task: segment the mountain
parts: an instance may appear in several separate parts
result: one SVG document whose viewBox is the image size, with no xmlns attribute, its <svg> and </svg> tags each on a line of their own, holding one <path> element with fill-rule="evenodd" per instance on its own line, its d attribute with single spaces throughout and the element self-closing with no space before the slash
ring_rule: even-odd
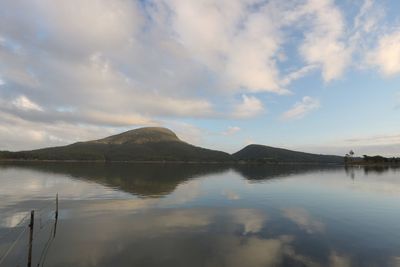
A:
<svg viewBox="0 0 400 267">
<path fill-rule="evenodd" d="M 232 155 L 236 160 L 248 162 L 271 163 L 305 163 L 328 164 L 344 164 L 344 158 L 339 156 L 325 155 L 314 154 L 301 152 L 278 148 L 261 145 L 252 144 L 247 146 L 241 150 L 237 152 Z"/>
<path fill-rule="evenodd" d="M 233 161 L 256 163 L 287 163 L 340 164 L 344 164 L 344 158 L 339 156 L 321 155 L 300 152 L 260 145 L 250 145 L 231 155 L 224 152 L 202 148 L 187 143 L 179 139 L 175 133 L 168 129 L 157 127 L 146 127 L 129 131 L 97 140 L 75 143 L 70 145 L 64 146 L 17 152 L 0 151 L 0 160 L 39 160 L 62 161 L 103 161 L 107 162 L 130 161 L 150 161 L 155 162 L 159 161 L 178 162 L 235 162 Z"/>
<path fill-rule="evenodd" d="M 40 160 L 45 160 L 110 161 L 157 161 L 210 162 L 221 162 L 232 161 L 232 157 L 228 153 L 197 147 L 182 141 L 170 129 L 155 127 L 146 127 L 129 131 L 102 139 L 85 142 L 80 142 L 65 146 L 48 148 L 29 151 L 13 152 L 0 152 L 0 158 L 5 159 Z"/>
</svg>

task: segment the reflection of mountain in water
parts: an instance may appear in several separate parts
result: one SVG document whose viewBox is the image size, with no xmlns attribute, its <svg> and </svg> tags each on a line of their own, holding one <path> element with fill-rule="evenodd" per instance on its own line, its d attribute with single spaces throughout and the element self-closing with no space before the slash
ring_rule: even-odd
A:
<svg viewBox="0 0 400 267">
<path fill-rule="evenodd" d="M 400 171 L 400 166 L 396 165 L 391 166 L 389 165 L 385 166 L 381 166 L 377 165 L 378 166 L 363 166 L 364 173 L 367 175 L 370 174 L 381 174 L 385 173 L 389 171 L 391 171 L 395 172 Z"/>
<path fill-rule="evenodd" d="M 400 171 L 400 166 L 396 165 L 367 165 L 363 166 L 361 165 L 359 166 L 355 165 L 351 165 L 349 166 L 345 166 L 345 171 L 347 175 L 354 179 L 356 178 L 356 174 L 357 170 L 359 170 L 363 171 L 364 175 L 368 176 L 369 174 L 376 175 L 380 175 L 390 171 L 394 173 Z"/>
<path fill-rule="evenodd" d="M 157 164 L 153 163 L 147 164 L 121 163 L 79 163 L 75 162 L 67 163 L 56 162 L 50 163 L 36 162 L 22 162 L 20 163 L 13 163 L 1 164 L 0 167 L 20 167 L 42 172 L 67 175 L 74 178 L 87 180 L 102 184 L 109 187 L 116 188 L 123 191 L 145 197 L 154 197 L 167 195 L 173 192 L 178 185 L 191 179 L 216 173 L 221 173 L 232 169 L 245 178 L 252 181 L 261 181 L 314 172 L 336 170 L 342 170 L 343 167 L 322 165 L 268 165 L 246 164 L 229 165 L 207 164 L 175 164 L 171 163 L 165 164 Z M 363 171 L 367 174 L 370 172 L 385 172 L 393 169 L 387 168 L 371 169 L 371 167 L 366 167 Z"/>
<path fill-rule="evenodd" d="M 254 164 L 238 164 L 233 167 L 234 170 L 245 178 L 252 181 L 259 181 L 282 177 L 289 176 L 296 174 L 302 174 L 310 172 L 314 172 L 332 170 L 337 170 L 342 168 L 340 166 L 318 165 L 287 165 L 273 164 L 269 165 L 261 164 L 260 165 Z"/>
<path fill-rule="evenodd" d="M 151 197 L 166 195 L 174 191 L 178 185 L 190 179 L 209 174 L 223 172 L 229 169 L 229 166 L 225 165 L 205 164 L 201 165 L 195 164 L 155 164 L 111 163 L 64 163 L 57 163 L 24 162 L 22 163 L 13 163 L 0 166 L 7 166 L 27 168 L 37 171 L 54 173 L 55 174 L 63 174 L 75 178 L 89 180 L 98 183 L 140 196 Z"/>
</svg>

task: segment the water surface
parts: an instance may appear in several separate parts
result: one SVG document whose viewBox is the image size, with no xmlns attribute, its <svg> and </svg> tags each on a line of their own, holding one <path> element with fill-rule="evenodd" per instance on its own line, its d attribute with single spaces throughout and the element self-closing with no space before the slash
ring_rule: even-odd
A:
<svg viewBox="0 0 400 267">
<path fill-rule="evenodd" d="M 357 168 L 302 166 L 271 166 L 241 165 L 234 167 L 213 165 L 151 164 L 28 163 L 11 165 L 2 163 L 0 167 L 0 262 L 4 254 L 8 252 L 0 266 L 26 266 L 28 255 L 28 215 L 31 209 L 35 211 L 32 266 L 132 266 L 329 266 L 400 266 L 400 170 L 387 168 Z M 59 217 L 56 225 L 54 220 L 55 196 L 59 192 Z"/>
</svg>

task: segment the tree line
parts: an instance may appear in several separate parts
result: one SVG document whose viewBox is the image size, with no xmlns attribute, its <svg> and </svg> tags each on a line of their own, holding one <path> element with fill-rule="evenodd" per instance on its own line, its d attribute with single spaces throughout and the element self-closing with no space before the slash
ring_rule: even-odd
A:
<svg viewBox="0 0 400 267">
<path fill-rule="evenodd" d="M 389 158 L 377 155 L 378 156 L 371 156 L 363 155 L 363 161 L 367 163 L 395 163 L 399 164 L 400 162 L 400 158 L 398 157 L 391 157 Z"/>
<path fill-rule="evenodd" d="M 346 164 L 400 164 L 400 157 L 384 157 L 379 155 L 373 156 L 363 155 L 363 157 L 355 157 L 355 152 L 351 149 L 350 152 L 346 154 L 344 158 Z"/>
</svg>

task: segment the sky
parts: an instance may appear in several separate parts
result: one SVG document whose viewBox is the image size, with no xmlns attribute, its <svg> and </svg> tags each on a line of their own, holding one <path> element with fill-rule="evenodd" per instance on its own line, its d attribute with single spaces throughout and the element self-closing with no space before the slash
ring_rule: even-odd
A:
<svg viewBox="0 0 400 267">
<path fill-rule="evenodd" d="M 251 143 L 255 143 L 317 153 L 345 155 L 352 148 L 358 156 L 378 154 L 389 156 L 400 155 L 400 1 L 396 0 L 198 0 L 70 0 L 66 1 L 42 0 L 0 0 L 0 150 L 22 150 L 61 145 L 105 137 L 109 135 L 144 126 L 161 126 L 171 128 L 183 140 L 200 146 L 234 152 Z"/>
</svg>

